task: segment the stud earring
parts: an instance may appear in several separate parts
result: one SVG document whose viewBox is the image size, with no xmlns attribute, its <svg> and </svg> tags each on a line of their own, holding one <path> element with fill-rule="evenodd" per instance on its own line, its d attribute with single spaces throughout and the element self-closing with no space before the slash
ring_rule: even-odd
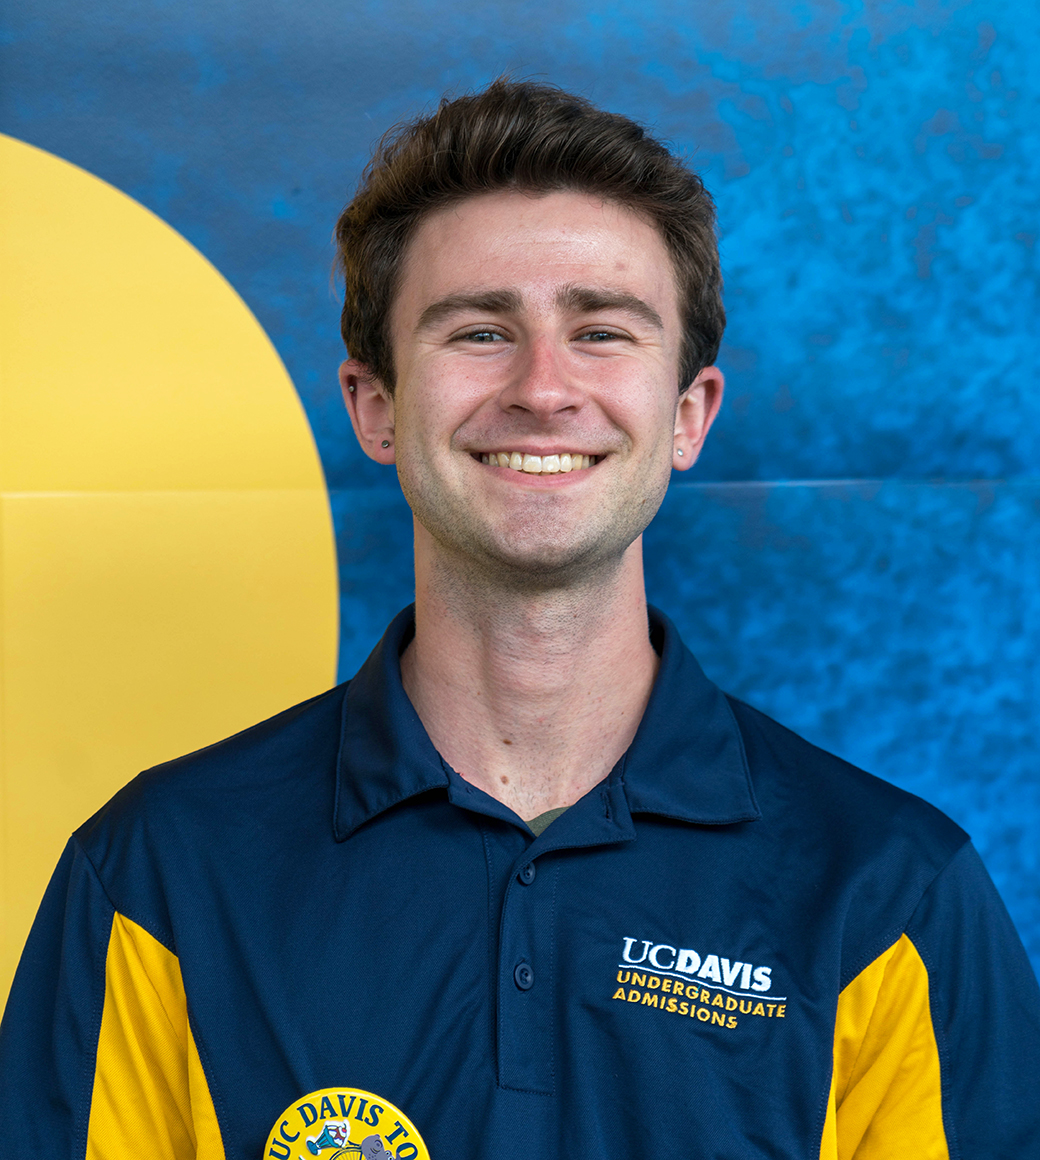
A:
<svg viewBox="0 0 1040 1160">
<path fill-rule="evenodd" d="M 685 452 L 681 449 L 677 449 L 677 454 L 678 456 L 683 457 Z"/>
<path fill-rule="evenodd" d="M 390 444 L 389 440 L 388 440 L 383 439 L 381 445 L 384 449 L 389 447 L 391 445 Z"/>
<path fill-rule="evenodd" d="M 352 383 L 348 385 L 348 392 L 352 394 L 356 393 L 356 386 Z"/>
</svg>

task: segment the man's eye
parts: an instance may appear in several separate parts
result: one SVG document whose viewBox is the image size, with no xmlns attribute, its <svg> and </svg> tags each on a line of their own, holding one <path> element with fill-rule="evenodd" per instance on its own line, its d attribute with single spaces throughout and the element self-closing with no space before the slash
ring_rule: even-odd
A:
<svg viewBox="0 0 1040 1160">
<path fill-rule="evenodd" d="M 602 342 L 614 340 L 619 340 L 623 337 L 617 333 L 601 330 L 592 330 L 579 335 L 583 340 L 595 342 Z"/>
<path fill-rule="evenodd" d="M 478 330 L 465 333 L 459 336 L 459 340 L 484 344 L 488 344 L 500 341 L 504 341 L 504 336 L 496 332 L 488 330 Z"/>
</svg>

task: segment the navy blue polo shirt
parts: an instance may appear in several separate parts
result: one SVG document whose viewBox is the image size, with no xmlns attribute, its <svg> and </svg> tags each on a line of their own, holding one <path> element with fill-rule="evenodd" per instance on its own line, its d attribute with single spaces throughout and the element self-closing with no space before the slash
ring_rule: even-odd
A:
<svg viewBox="0 0 1040 1160">
<path fill-rule="evenodd" d="M 420 1155 L 394 1109 L 435 1157 L 594 1160 L 663 1156 L 799 1158 L 836 1155 L 846 1107 L 866 1121 L 862 1155 L 886 1155 L 881 1121 L 942 1140 L 948 1155 L 1035 1155 L 1040 996 L 1020 943 L 964 832 L 931 806 L 817 749 L 710 683 L 665 616 L 650 616 L 661 668 L 634 743 L 611 773 L 537 837 L 510 809 L 461 778 L 436 752 L 401 685 L 398 657 L 414 633 L 412 609 L 399 614 L 354 680 L 211 748 L 142 774 L 74 835 L 25 950 L 0 1039 L 3 1125 L 33 1109 L 35 1140 L 74 1140 L 73 1156 L 123 1155 L 106 1147 L 122 1089 L 144 1092 L 131 1115 L 192 1119 L 184 1100 L 208 1104 L 219 1144 L 191 1144 L 198 1154 L 246 1160 Z M 149 1056 L 147 1039 L 167 1032 L 138 1014 L 165 987 L 182 987 L 189 1029 Z M 155 945 L 163 971 L 149 980 L 148 950 L 113 957 L 116 928 Z M 178 1095 L 177 1052 L 199 1059 L 202 1073 Z M 370 1093 L 357 1105 L 319 1097 L 332 1089 Z M 902 1035 L 909 1064 L 885 1062 Z M 352 1112 L 373 1145 L 350 1135 Z"/>
</svg>

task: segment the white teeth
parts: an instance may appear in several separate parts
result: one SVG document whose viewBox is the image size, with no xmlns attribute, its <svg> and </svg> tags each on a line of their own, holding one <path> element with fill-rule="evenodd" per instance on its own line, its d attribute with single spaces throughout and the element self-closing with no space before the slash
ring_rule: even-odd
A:
<svg viewBox="0 0 1040 1160">
<path fill-rule="evenodd" d="M 542 456 L 517 452 L 493 452 L 479 454 L 482 463 L 504 467 L 530 474 L 546 474 L 565 473 L 585 469 L 598 462 L 598 458 L 576 453 L 551 454 Z"/>
</svg>

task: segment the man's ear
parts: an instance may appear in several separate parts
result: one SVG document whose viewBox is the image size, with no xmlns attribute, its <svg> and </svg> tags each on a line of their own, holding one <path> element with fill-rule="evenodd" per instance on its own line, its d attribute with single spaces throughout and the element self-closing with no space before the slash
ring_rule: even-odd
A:
<svg viewBox="0 0 1040 1160">
<path fill-rule="evenodd" d="M 373 375 L 365 365 L 354 359 L 347 359 L 339 367 L 339 378 L 344 399 L 356 437 L 364 453 L 379 463 L 392 465 L 395 461 L 394 424 L 394 408 L 393 399 L 380 380 Z"/>
<path fill-rule="evenodd" d="M 673 445 L 673 467 L 679 470 L 686 470 L 696 462 L 708 433 L 721 405 L 724 387 L 724 376 L 717 366 L 708 366 L 701 371 L 686 392 L 681 395 L 677 409 Z"/>
</svg>

